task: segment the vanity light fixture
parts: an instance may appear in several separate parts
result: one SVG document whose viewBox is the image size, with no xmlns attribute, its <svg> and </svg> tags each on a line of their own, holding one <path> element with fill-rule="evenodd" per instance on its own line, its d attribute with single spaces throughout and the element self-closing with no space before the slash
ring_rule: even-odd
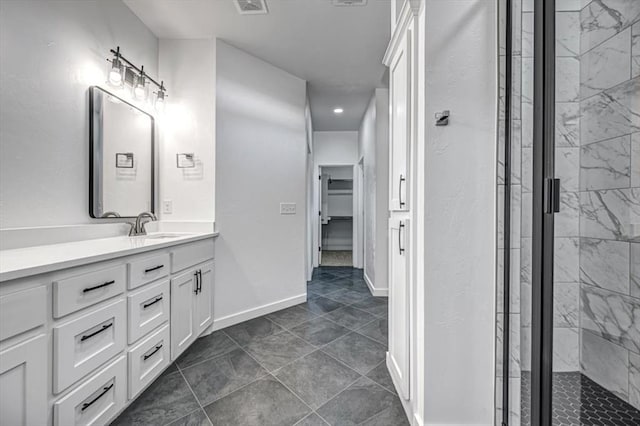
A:
<svg viewBox="0 0 640 426">
<path fill-rule="evenodd" d="M 144 71 L 144 65 L 139 68 L 123 56 L 120 52 L 119 45 L 115 50 L 111 49 L 110 52 L 114 55 L 113 59 L 106 59 L 112 64 L 109 73 L 109 83 L 115 86 L 128 88 L 131 92 L 128 93 L 136 99 L 142 101 L 146 101 L 149 96 L 148 84 L 153 84 L 159 89 L 156 93 L 155 106 L 158 111 L 162 111 L 167 97 L 164 83 L 158 83 Z"/>
<path fill-rule="evenodd" d="M 165 97 L 167 97 L 165 93 L 166 89 L 164 87 L 164 82 L 162 81 L 159 88 L 158 92 L 156 92 L 155 108 L 158 112 L 162 112 L 164 111 L 165 103 Z"/>
<path fill-rule="evenodd" d="M 146 100 L 147 98 L 146 83 L 146 79 L 144 71 L 144 66 L 142 66 L 139 74 L 137 80 L 135 87 L 134 92 L 136 99 L 141 100 Z"/>
<path fill-rule="evenodd" d="M 114 55 L 114 59 L 108 60 L 111 64 L 109 72 L 109 83 L 116 87 L 120 87 L 123 83 L 123 65 L 120 59 L 120 51 L 119 46 Z"/>
<path fill-rule="evenodd" d="M 344 111 L 344 109 L 340 107 L 336 107 L 338 108 L 334 108 L 333 112 L 335 113 L 333 114 L 342 114 Z"/>
</svg>

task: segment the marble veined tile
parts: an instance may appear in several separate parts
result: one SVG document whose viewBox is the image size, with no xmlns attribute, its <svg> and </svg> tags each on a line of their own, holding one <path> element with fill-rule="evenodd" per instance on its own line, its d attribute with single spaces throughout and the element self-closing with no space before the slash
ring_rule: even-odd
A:
<svg viewBox="0 0 640 426">
<path fill-rule="evenodd" d="M 512 184 L 519 185 L 521 178 L 521 122 L 518 120 L 512 120 L 511 131 L 511 172 Z M 504 173 L 505 137 L 504 139 L 505 122 L 501 119 L 499 122 L 499 139 L 500 141 L 498 149 L 498 184 L 501 185 L 505 184 Z"/>
<path fill-rule="evenodd" d="M 509 330 L 510 338 L 510 346 L 509 373 L 509 377 L 520 377 L 521 370 L 520 365 L 520 328 L 520 314 L 509 314 L 510 326 Z M 502 348 L 504 318 L 502 314 L 497 314 L 497 347 Z M 503 373 L 503 354 L 501 349 L 496 354 L 496 374 L 501 377 Z"/>
<path fill-rule="evenodd" d="M 576 57 L 558 57 L 556 60 L 556 102 L 571 102 L 579 100 L 580 84 L 580 60 Z"/>
<path fill-rule="evenodd" d="M 590 378 L 602 386 L 611 391 L 623 399 L 627 401 L 628 393 L 628 371 L 629 364 L 628 355 L 628 351 L 602 338 L 587 331 L 582 331 L 581 352 L 581 362 L 582 372 Z"/>
<path fill-rule="evenodd" d="M 640 77 L 637 77 L 582 101 L 581 102 L 581 120 L 580 125 L 581 141 L 583 145 L 640 131 Z"/>
<path fill-rule="evenodd" d="M 557 147 L 568 147 L 579 146 L 579 130 L 580 104 L 577 102 L 558 102 L 555 106 L 555 142 Z"/>
<path fill-rule="evenodd" d="M 555 171 L 556 177 L 560 178 L 561 186 L 561 191 L 579 191 L 580 158 L 580 149 L 576 147 L 574 148 L 562 148 L 555 148 Z"/>
<path fill-rule="evenodd" d="M 532 192 L 533 184 L 533 149 L 529 147 L 525 148 L 522 148 L 522 160 L 521 171 L 522 193 L 528 193 Z"/>
<path fill-rule="evenodd" d="M 579 282 L 579 238 L 554 238 L 554 282 Z"/>
<path fill-rule="evenodd" d="M 620 137 L 583 146 L 581 149 L 580 160 L 580 189 L 584 190 L 626 188 L 630 186 L 631 173 L 630 169 L 631 163 L 630 158 L 631 154 L 630 149 L 631 148 L 630 135 Z"/>
<path fill-rule="evenodd" d="M 553 372 L 566 372 L 579 371 L 580 363 L 580 358 L 579 333 L 577 328 L 554 328 L 553 345 Z"/>
<path fill-rule="evenodd" d="M 631 43 L 631 28 L 627 28 L 586 53 L 580 59 L 580 94 L 583 99 L 615 86 L 620 83 L 630 79 L 631 53 L 630 55 Z"/>
<path fill-rule="evenodd" d="M 640 132 L 637 132 L 631 135 L 631 187 L 640 187 Z"/>
<path fill-rule="evenodd" d="M 640 18 L 640 3 L 636 0 L 599 0 L 590 2 L 581 12 L 581 48 L 582 54 L 621 31 Z"/>
<path fill-rule="evenodd" d="M 521 256 L 520 249 L 511 249 L 510 264 L 511 264 L 510 273 L 510 313 L 516 313 L 520 312 L 520 260 Z M 498 252 L 498 272 L 497 311 L 499 313 L 504 313 L 504 277 L 503 275 L 504 249 L 500 249 Z"/>
<path fill-rule="evenodd" d="M 632 77 L 640 76 L 640 20 L 632 26 L 632 45 L 631 49 L 632 53 L 631 63 L 632 67 Z"/>
<path fill-rule="evenodd" d="M 578 56 L 580 53 L 580 13 L 576 11 L 570 12 L 559 12 L 555 14 L 556 22 L 556 57 L 571 56 Z"/>
<path fill-rule="evenodd" d="M 521 225 L 520 227 L 521 191 L 521 185 L 515 185 L 511 187 L 511 247 L 516 248 L 520 247 L 520 233 Z M 504 241 L 503 237 L 504 233 L 504 219 L 501 215 L 498 219 L 498 248 L 504 248 Z M 504 207 L 504 185 L 498 186 L 498 207 L 499 211 L 502 211 Z"/>
<path fill-rule="evenodd" d="M 560 211 L 555 215 L 554 226 L 554 235 L 557 237 L 574 237 L 579 236 L 579 219 L 580 213 L 579 192 L 561 192 L 560 197 Z M 532 213 L 530 210 L 528 220 L 531 220 Z M 523 210 L 523 225 L 525 215 Z M 523 209 L 524 207 L 524 193 L 523 195 Z M 529 203 L 529 208 L 532 208 Z"/>
<path fill-rule="evenodd" d="M 626 241 L 632 236 L 630 223 L 638 221 L 640 217 L 640 188 L 580 192 L 580 201 L 581 214 L 580 221 L 580 235 L 587 237 L 619 240 Z"/>
<path fill-rule="evenodd" d="M 532 208 L 532 192 L 523 193 L 522 196 L 521 223 L 521 238 L 532 238 L 532 217 L 533 213 Z M 576 233 L 571 235 L 566 236 L 578 235 L 577 231 Z M 563 212 L 561 207 L 561 214 Z M 558 229 L 557 225 L 555 229 Z M 556 221 L 558 220 L 556 217 Z M 579 208 L 579 202 L 578 205 Z"/>
<path fill-rule="evenodd" d="M 630 243 L 630 257 L 631 261 L 630 266 L 630 293 L 632 297 L 640 298 L 640 243 Z"/>
<path fill-rule="evenodd" d="M 522 58 L 532 58 L 533 56 L 534 25 L 534 14 L 531 12 L 522 13 Z"/>
<path fill-rule="evenodd" d="M 554 319 L 553 321 L 554 327 L 565 328 L 574 328 L 579 326 L 579 292 L 580 287 L 579 283 L 556 283 L 554 286 Z"/>
<path fill-rule="evenodd" d="M 631 351 L 640 353 L 640 300 L 613 292 L 584 284 L 581 287 L 581 327 L 598 335 Z"/>
<path fill-rule="evenodd" d="M 630 365 L 629 374 L 629 403 L 640 410 L 640 355 L 635 354 L 631 352 L 629 354 L 629 361 Z"/>
<path fill-rule="evenodd" d="M 556 0 L 556 11 L 580 11 L 589 0 Z M 533 8 L 534 0 L 523 0 L 522 6 L 522 10 L 528 12 L 532 12 Z"/>
<path fill-rule="evenodd" d="M 580 278 L 582 283 L 625 294 L 629 294 L 629 243 L 625 242 L 597 239 L 585 238 L 581 238 L 580 243 Z"/>
</svg>

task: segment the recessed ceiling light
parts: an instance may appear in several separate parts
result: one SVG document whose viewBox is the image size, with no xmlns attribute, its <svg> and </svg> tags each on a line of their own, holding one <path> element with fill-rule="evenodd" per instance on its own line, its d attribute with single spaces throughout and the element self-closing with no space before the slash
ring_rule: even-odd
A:
<svg viewBox="0 0 640 426">
<path fill-rule="evenodd" d="M 344 111 L 344 109 L 339 107 L 338 108 L 334 108 L 333 112 L 336 114 L 342 114 Z"/>
</svg>

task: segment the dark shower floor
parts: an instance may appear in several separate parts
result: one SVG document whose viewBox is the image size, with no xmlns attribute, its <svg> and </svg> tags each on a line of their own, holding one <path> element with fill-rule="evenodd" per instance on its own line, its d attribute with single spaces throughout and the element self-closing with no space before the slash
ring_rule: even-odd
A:
<svg viewBox="0 0 640 426">
<path fill-rule="evenodd" d="M 640 411 L 636 409 L 612 393 L 579 372 L 571 372 L 567 373 L 554 373 L 553 382 L 553 426 L 578 426 L 582 425 L 593 426 L 640 426 Z M 530 374 L 523 374 L 522 381 L 522 414 L 521 425 L 530 425 L 529 401 L 530 397 Z"/>
</svg>

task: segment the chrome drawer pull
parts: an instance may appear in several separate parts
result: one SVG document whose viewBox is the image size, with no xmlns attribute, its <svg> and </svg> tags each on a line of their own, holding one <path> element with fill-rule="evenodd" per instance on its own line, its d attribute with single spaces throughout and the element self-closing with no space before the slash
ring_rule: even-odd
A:
<svg viewBox="0 0 640 426">
<path fill-rule="evenodd" d="M 164 267 L 164 265 L 163 264 L 151 268 L 145 269 L 145 271 L 143 272 L 147 273 L 160 269 Z"/>
<path fill-rule="evenodd" d="M 90 287 L 83 289 L 83 293 L 85 293 L 101 288 L 111 285 L 115 283 L 115 280 L 112 280 L 99 285 L 92 287 Z"/>
<path fill-rule="evenodd" d="M 156 346 L 152 352 L 143 356 L 143 360 L 145 361 L 159 351 L 163 346 L 163 344 L 160 344 Z"/>
<path fill-rule="evenodd" d="M 159 297 L 158 297 L 153 301 L 143 305 L 143 309 L 145 309 L 157 303 L 162 300 L 163 300 L 163 297 L 161 296 Z"/>
<path fill-rule="evenodd" d="M 83 341 L 84 341 L 104 331 L 113 326 L 113 322 L 106 325 L 103 325 L 102 328 L 92 333 L 87 335 L 83 335 L 80 340 Z"/>
<path fill-rule="evenodd" d="M 103 388 L 103 392 L 101 393 L 88 403 L 84 403 L 81 409 L 81 411 L 83 411 L 93 404 L 103 396 L 112 388 L 113 388 L 114 384 L 112 382 L 112 384 L 108 386 Z"/>
</svg>

